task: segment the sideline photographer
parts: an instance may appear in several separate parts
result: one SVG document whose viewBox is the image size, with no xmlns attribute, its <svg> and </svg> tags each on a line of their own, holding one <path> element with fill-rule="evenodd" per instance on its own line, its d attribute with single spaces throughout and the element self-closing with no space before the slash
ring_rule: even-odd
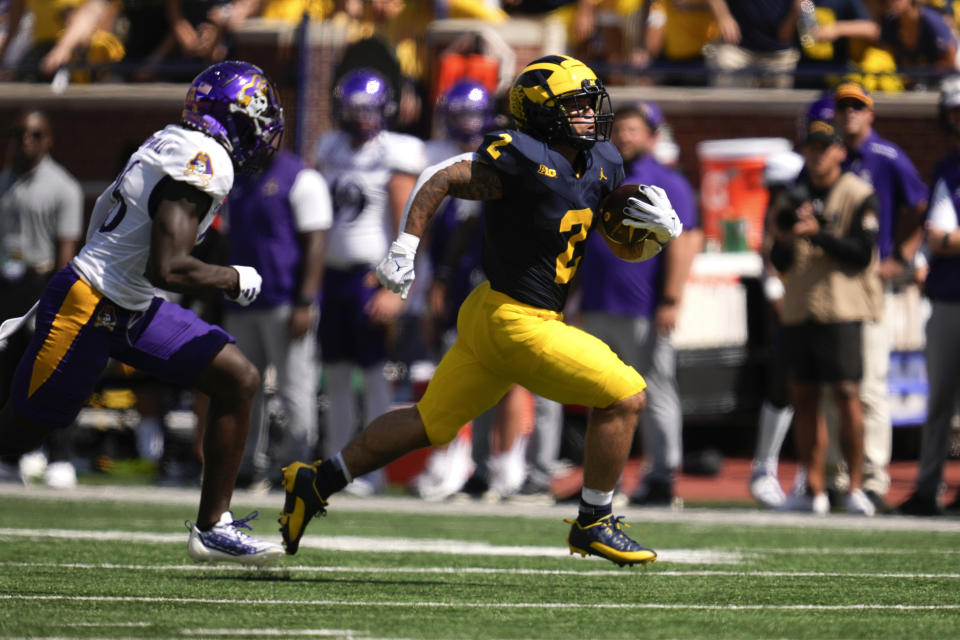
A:
<svg viewBox="0 0 960 640">
<path fill-rule="evenodd" d="M 795 438 L 798 457 L 807 470 L 807 492 L 790 496 L 783 508 L 825 515 L 830 509 L 825 484 L 826 425 L 820 410 L 821 386 L 830 385 L 840 418 L 841 448 L 851 473 L 850 490 L 844 507 L 848 513 L 873 516 L 875 509 L 860 487 L 863 463 L 863 416 L 858 387 L 863 374 L 861 324 L 882 314 L 882 289 L 877 270 L 877 198 L 871 185 L 840 167 L 847 154 L 841 137 L 831 122 L 820 120 L 811 122 L 799 150 L 804 158 L 804 169 L 793 185 L 782 194 L 774 206 L 775 228 L 770 262 L 786 277 L 781 319 L 792 403 L 795 409 Z"/>
</svg>

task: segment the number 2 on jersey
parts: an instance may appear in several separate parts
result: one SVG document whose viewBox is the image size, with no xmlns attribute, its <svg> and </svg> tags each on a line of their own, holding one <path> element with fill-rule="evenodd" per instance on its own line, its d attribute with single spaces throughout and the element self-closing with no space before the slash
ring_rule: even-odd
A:
<svg viewBox="0 0 960 640">
<path fill-rule="evenodd" d="M 568 210 L 561 220 L 559 230 L 561 234 L 572 232 L 568 239 L 566 249 L 556 257 L 556 269 L 555 282 L 559 284 L 566 284 L 572 279 L 578 267 L 582 254 L 576 255 L 577 246 L 586 240 L 594 214 L 591 209 Z M 574 232 L 574 227 L 579 225 L 579 229 Z"/>
</svg>

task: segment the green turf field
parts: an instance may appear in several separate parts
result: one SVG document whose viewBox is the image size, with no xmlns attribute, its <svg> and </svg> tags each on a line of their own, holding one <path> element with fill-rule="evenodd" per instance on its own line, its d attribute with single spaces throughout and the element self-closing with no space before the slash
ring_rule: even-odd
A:
<svg viewBox="0 0 960 640">
<path fill-rule="evenodd" d="M 38 489 L 0 492 L 0 638 L 752 638 L 952 638 L 960 631 L 960 520 L 896 518 L 854 519 L 838 515 L 820 518 L 765 513 L 747 509 L 623 510 L 633 527 L 627 533 L 661 552 L 660 562 L 624 570 L 600 559 L 567 555 L 563 517 L 573 515 L 575 507 L 465 506 L 429 504 L 408 499 L 334 500 L 329 515 L 312 523 L 298 554 L 265 571 L 192 565 L 187 557 L 185 520 L 194 516 L 196 492 L 91 488 L 67 494 Z M 283 496 L 237 495 L 235 514 L 261 509 L 253 534 L 278 541 L 275 521 Z"/>
</svg>

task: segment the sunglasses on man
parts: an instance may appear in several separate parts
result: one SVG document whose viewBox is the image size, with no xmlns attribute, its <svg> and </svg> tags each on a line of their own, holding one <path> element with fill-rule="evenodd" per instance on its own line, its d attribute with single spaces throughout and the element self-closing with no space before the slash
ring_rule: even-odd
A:
<svg viewBox="0 0 960 640">
<path fill-rule="evenodd" d="M 838 111 L 844 111 L 850 109 L 857 111 L 863 110 L 867 108 L 866 104 L 860 101 L 856 100 L 842 100 L 837 102 L 836 107 Z"/>
</svg>

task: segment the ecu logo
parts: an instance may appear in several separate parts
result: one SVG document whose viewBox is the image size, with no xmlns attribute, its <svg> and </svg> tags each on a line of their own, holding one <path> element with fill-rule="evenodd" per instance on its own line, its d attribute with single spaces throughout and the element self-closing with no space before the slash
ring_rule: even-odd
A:
<svg viewBox="0 0 960 640">
<path fill-rule="evenodd" d="M 108 331 L 113 331 L 117 324 L 118 319 L 116 310 L 111 304 L 105 304 L 97 313 L 94 322 L 94 326 L 98 328 L 104 328 Z"/>
<path fill-rule="evenodd" d="M 547 177 L 553 178 L 557 177 L 556 169 L 550 168 L 543 164 L 540 164 L 538 170 L 538 174 L 543 175 Z"/>
</svg>

